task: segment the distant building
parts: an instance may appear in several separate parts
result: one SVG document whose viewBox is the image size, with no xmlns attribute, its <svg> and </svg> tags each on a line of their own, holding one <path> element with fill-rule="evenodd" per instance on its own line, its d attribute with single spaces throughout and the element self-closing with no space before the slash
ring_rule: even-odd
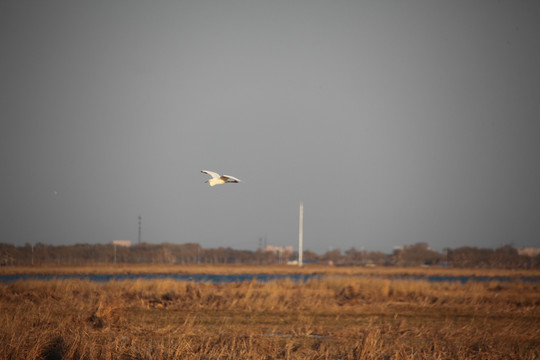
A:
<svg viewBox="0 0 540 360">
<path fill-rule="evenodd" d="M 430 248 L 428 244 L 424 243 L 417 243 L 415 244 L 410 245 L 394 246 L 393 248 L 394 252 L 404 251 L 416 248 L 420 248 L 419 247 L 429 251 L 434 251 L 434 250 Z"/>
<path fill-rule="evenodd" d="M 533 257 L 540 255 L 540 248 L 522 248 L 518 249 L 518 255 L 523 255 Z"/>
<path fill-rule="evenodd" d="M 118 246 L 130 247 L 131 245 L 131 241 L 129 240 L 116 240 L 112 241 L 112 244 Z"/>
<path fill-rule="evenodd" d="M 293 247 L 291 246 L 274 246 L 268 245 L 265 247 L 265 251 L 270 252 L 272 252 L 281 257 L 282 256 L 285 254 L 287 254 L 289 255 L 293 253 Z"/>
</svg>

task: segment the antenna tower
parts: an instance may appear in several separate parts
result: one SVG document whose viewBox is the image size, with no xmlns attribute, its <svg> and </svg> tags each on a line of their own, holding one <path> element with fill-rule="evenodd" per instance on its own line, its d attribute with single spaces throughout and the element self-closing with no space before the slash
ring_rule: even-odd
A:
<svg viewBox="0 0 540 360">
<path fill-rule="evenodd" d="M 141 242 L 141 232 L 142 222 L 142 218 L 140 215 L 138 218 L 138 242 L 139 246 Z"/>
</svg>

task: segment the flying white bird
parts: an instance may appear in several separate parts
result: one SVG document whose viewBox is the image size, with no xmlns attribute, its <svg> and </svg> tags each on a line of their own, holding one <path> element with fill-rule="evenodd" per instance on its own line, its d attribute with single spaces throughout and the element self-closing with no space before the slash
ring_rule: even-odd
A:
<svg viewBox="0 0 540 360">
<path fill-rule="evenodd" d="M 202 170 L 201 172 L 209 175 L 213 178 L 206 181 L 205 182 L 209 183 L 210 186 L 213 186 L 228 183 L 238 183 L 241 181 L 240 180 L 236 178 L 229 175 L 221 175 L 215 172 L 206 170 Z"/>
</svg>

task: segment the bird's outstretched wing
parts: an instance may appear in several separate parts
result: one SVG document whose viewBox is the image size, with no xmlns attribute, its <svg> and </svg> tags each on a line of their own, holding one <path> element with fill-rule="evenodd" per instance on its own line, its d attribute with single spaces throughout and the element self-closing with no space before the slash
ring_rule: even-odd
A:
<svg viewBox="0 0 540 360">
<path fill-rule="evenodd" d="M 213 177 L 211 178 L 220 178 L 221 176 L 221 175 L 215 172 L 206 170 L 203 170 L 200 172 L 205 173 L 209 175 Z"/>
<path fill-rule="evenodd" d="M 220 178 L 222 178 L 226 181 L 231 180 L 233 180 L 237 182 L 240 182 L 241 180 L 232 176 L 228 175 L 224 175 Z"/>
</svg>

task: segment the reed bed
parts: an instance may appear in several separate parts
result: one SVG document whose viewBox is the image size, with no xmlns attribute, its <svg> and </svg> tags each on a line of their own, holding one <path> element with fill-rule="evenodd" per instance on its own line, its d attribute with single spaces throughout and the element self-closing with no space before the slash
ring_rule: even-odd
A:
<svg viewBox="0 0 540 360">
<path fill-rule="evenodd" d="M 228 284 L 181 282 L 170 280 L 144 280 L 95 283 L 83 280 L 21 281 L 0 287 L 0 359 L 346 359 L 540 359 L 540 284 L 520 282 L 429 283 L 424 281 L 396 280 L 380 278 L 322 277 L 299 283 L 286 279 L 265 283 L 250 281 Z"/>
</svg>

